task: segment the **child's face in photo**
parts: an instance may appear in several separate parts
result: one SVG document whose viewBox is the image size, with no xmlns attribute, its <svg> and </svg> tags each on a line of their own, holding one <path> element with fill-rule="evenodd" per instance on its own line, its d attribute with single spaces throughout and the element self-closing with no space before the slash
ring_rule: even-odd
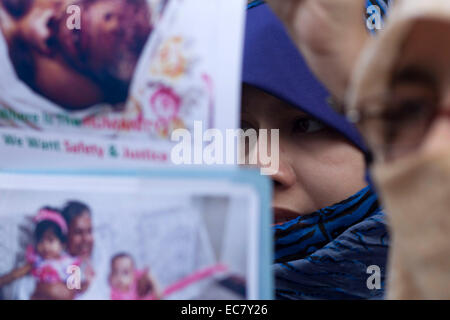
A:
<svg viewBox="0 0 450 320">
<path fill-rule="evenodd" d="M 125 257 L 120 257 L 113 260 L 111 264 L 111 269 L 110 282 L 111 286 L 115 288 L 124 291 L 130 290 L 129 289 L 132 284 L 134 280 L 134 262 L 130 257 L 124 256 Z"/>
<path fill-rule="evenodd" d="M 63 249 L 63 245 L 58 237 L 50 229 L 44 232 L 41 240 L 37 245 L 37 250 L 40 256 L 44 259 L 55 259 L 59 258 Z"/>
<path fill-rule="evenodd" d="M 129 85 L 143 47 L 151 32 L 151 13 L 145 0 L 0 0 L 0 29 L 4 34 L 9 46 L 11 59 L 21 80 L 27 83 L 32 89 L 68 110 L 81 110 L 102 102 L 120 103 L 126 100 Z M 80 30 L 66 27 L 71 17 L 66 11 L 71 4 L 80 7 Z"/>
</svg>

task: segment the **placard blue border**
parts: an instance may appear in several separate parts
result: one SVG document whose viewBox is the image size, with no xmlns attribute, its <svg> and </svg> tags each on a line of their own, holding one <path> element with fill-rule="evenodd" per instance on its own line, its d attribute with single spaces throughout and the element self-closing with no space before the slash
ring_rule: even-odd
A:
<svg viewBox="0 0 450 320">
<path fill-rule="evenodd" d="M 215 179 L 226 180 L 240 184 L 248 185 L 255 189 L 260 198 L 260 238 L 259 255 L 260 259 L 259 270 L 259 298 L 262 300 L 274 300 L 274 283 L 272 267 L 273 261 L 273 252 L 272 213 L 271 209 L 272 195 L 272 181 L 266 176 L 261 175 L 259 170 L 255 169 L 243 169 L 201 168 L 203 169 L 193 168 L 159 168 L 157 169 L 129 170 L 113 170 L 109 169 L 99 170 L 10 170 L 1 169 L 0 173 L 7 174 L 29 175 L 80 176 L 94 176 L 117 177 L 140 178 L 184 179 Z"/>
</svg>

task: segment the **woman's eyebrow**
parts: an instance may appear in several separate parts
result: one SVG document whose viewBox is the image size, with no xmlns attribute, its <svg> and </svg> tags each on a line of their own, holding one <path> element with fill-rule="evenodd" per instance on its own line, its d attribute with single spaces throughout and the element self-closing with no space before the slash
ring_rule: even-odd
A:
<svg viewBox="0 0 450 320">
<path fill-rule="evenodd" d="M 290 118 L 295 117 L 309 118 L 313 118 L 312 116 L 298 108 L 290 105 L 288 107 L 288 113 L 287 113 Z"/>
<path fill-rule="evenodd" d="M 391 81 L 391 85 L 395 85 L 407 83 L 408 84 L 423 84 L 429 86 L 433 86 L 437 83 L 435 76 L 428 70 L 422 67 L 414 66 L 409 66 L 402 68 L 394 73 Z"/>
</svg>

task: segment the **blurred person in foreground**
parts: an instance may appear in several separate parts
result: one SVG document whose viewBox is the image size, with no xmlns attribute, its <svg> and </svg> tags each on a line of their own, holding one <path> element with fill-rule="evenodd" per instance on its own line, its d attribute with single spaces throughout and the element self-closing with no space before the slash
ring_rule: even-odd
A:
<svg viewBox="0 0 450 320">
<path fill-rule="evenodd" d="M 254 129 L 255 134 L 260 129 L 279 129 L 279 171 L 271 176 L 274 184 L 273 210 L 274 216 L 276 298 L 281 299 L 379 299 L 383 297 L 383 290 L 372 290 L 367 285 L 367 280 L 371 275 L 366 272 L 369 266 L 377 265 L 380 269 L 379 280 L 383 284 L 388 245 L 384 216 L 372 188 L 364 180 L 365 167 L 364 160 L 365 148 L 355 128 L 327 104 L 329 94 L 314 77 L 286 33 L 281 23 L 266 5 L 258 1 L 250 3 L 247 13 L 247 20 L 244 59 L 241 125 L 243 130 Z"/>
<path fill-rule="evenodd" d="M 373 153 L 371 172 L 377 188 L 380 192 L 388 215 L 391 241 L 387 299 L 450 299 L 450 215 L 450 123 L 449 119 L 450 83 L 450 66 L 448 60 L 450 53 L 450 2 L 445 0 L 396 0 L 384 29 L 374 38 L 348 40 L 360 43 L 351 49 L 343 42 L 322 43 L 322 53 L 335 51 L 342 59 L 349 51 L 360 60 L 334 78 L 348 79 L 342 91 L 338 93 L 347 106 L 349 116 L 359 127 Z M 336 11 L 328 10 L 331 2 L 341 10 L 342 17 L 347 16 L 349 21 L 357 20 L 358 15 L 352 16 L 363 5 L 363 1 L 334 0 L 294 1 L 270 1 L 289 27 L 300 49 L 310 52 L 309 61 L 323 82 L 327 82 L 324 76 L 325 66 L 317 63 L 321 53 L 312 44 L 320 41 L 321 36 L 319 31 L 307 41 L 296 26 L 297 16 L 306 14 L 314 5 L 325 16 L 339 18 Z M 336 34 L 342 34 L 350 24 L 327 26 Z M 296 13 L 288 14 L 288 8 Z M 327 86 L 333 83 L 329 78 Z"/>
</svg>

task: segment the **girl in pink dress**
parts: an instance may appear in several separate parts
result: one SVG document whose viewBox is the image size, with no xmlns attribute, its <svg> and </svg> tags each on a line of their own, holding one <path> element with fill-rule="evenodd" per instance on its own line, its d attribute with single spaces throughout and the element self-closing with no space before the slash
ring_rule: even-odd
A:
<svg viewBox="0 0 450 320">
<path fill-rule="evenodd" d="M 33 275 L 39 283 L 54 283 L 61 282 L 65 284 L 74 266 L 80 266 L 80 260 L 70 256 L 64 251 L 68 229 L 66 222 L 58 210 L 48 207 L 44 207 L 38 211 L 34 221 L 36 223 L 34 231 L 34 245 L 30 245 L 27 249 L 26 256 L 27 263 L 23 266 L 15 269 L 6 275 L 0 277 L 0 288 L 12 282 L 29 274 Z"/>
<path fill-rule="evenodd" d="M 64 251 L 68 228 L 64 219 L 58 211 L 50 208 L 45 208 L 40 210 L 35 218 L 36 225 L 34 234 L 35 238 L 35 247 L 30 246 L 27 251 L 27 260 L 32 267 L 31 274 L 40 282 L 48 283 L 65 282 L 70 274 L 69 267 L 80 266 L 80 261 L 76 258 L 71 257 Z"/>
</svg>

